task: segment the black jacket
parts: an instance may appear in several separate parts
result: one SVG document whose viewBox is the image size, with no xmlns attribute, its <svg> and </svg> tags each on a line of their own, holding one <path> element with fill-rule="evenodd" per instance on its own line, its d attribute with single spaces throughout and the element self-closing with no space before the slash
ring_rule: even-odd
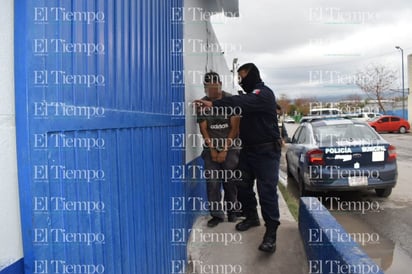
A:
<svg viewBox="0 0 412 274">
<path fill-rule="evenodd" d="M 250 93 L 228 97 L 213 102 L 213 107 L 232 107 L 230 108 L 240 107 L 241 111 L 240 132 L 240 136 L 243 146 L 248 146 L 272 142 L 276 142 L 280 138 L 276 110 L 276 101 L 275 96 L 272 90 L 261 82 L 255 85 L 255 89 Z"/>
</svg>

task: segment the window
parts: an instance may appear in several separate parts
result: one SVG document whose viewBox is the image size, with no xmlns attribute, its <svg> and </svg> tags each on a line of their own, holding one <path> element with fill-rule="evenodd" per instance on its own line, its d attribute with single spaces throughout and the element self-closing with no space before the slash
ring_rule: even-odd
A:
<svg viewBox="0 0 412 274">
<path fill-rule="evenodd" d="M 309 132 L 308 128 L 304 127 L 302 127 L 302 129 L 298 138 L 297 141 L 298 144 L 306 144 L 310 142 L 310 139 Z"/>
<path fill-rule="evenodd" d="M 394 122 L 399 122 L 400 120 L 400 118 L 396 117 L 391 117 L 391 121 Z"/>
<path fill-rule="evenodd" d="M 384 123 L 387 122 L 389 122 L 389 117 L 383 117 L 380 121 Z"/>
<path fill-rule="evenodd" d="M 314 128 L 315 136 L 316 141 L 318 142 L 320 146 L 335 146 L 340 144 L 344 144 L 352 145 L 355 143 L 364 143 L 366 144 L 372 141 L 379 140 L 379 136 L 370 128 L 366 125 L 362 124 L 335 124 L 337 125 L 318 126 Z"/>
<path fill-rule="evenodd" d="M 297 141 L 299 137 L 300 132 L 302 131 L 302 127 L 299 127 L 296 131 L 292 138 L 292 143 L 297 143 Z"/>
</svg>

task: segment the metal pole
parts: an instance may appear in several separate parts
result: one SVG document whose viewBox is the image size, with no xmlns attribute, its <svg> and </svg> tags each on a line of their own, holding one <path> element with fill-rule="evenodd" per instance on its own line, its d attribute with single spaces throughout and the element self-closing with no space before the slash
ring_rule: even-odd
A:
<svg viewBox="0 0 412 274">
<path fill-rule="evenodd" d="M 404 78 L 404 57 L 403 50 L 404 49 L 400 48 L 401 49 L 402 63 L 402 118 L 405 119 L 405 95 Z"/>
<path fill-rule="evenodd" d="M 405 119 L 405 96 L 404 79 L 404 57 L 403 50 L 400 46 L 396 46 L 395 48 L 400 50 L 401 52 L 401 56 L 402 60 L 401 65 L 402 63 L 402 118 Z"/>
</svg>

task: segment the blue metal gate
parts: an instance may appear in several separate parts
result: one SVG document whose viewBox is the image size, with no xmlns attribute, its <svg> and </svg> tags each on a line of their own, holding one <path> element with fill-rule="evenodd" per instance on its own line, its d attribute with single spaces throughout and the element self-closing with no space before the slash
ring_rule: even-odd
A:
<svg viewBox="0 0 412 274">
<path fill-rule="evenodd" d="M 171 214 L 172 198 L 185 196 L 185 185 L 172 179 L 171 167 L 183 164 L 183 151 L 173 149 L 172 134 L 184 134 L 184 118 L 173 113 L 174 103 L 183 101 L 184 86 L 173 78 L 174 72 L 183 70 L 183 57 L 179 54 L 171 54 L 173 39 L 182 39 L 182 23 L 173 21 L 173 10 L 182 6 L 182 0 L 163 1 L 159 0 L 59 0 L 37 0 L 33 1 L 15 1 L 15 55 L 16 111 L 19 181 L 25 268 L 25 273 L 61 273 L 154 274 L 176 272 L 177 262 L 185 259 L 185 246 L 175 245 L 172 232 L 175 227 L 189 227 L 190 221 L 186 214 Z"/>
</svg>

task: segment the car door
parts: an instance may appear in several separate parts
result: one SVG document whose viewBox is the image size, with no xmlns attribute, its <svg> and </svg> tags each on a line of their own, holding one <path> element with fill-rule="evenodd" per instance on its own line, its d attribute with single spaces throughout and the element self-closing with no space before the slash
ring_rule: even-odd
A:
<svg viewBox="0 0 412 274">
<path fill-rule="evenodd" d="M 380 131 L 391 131 L 390 122 L 390 118 L 388 117 L 383 117 L 379 120 L 378 121 L 377 126 L 377 130 Z"/>
<path fill-rule="evenodd" d="M 297 171 L 297 166 L 299 165 L 298 148 L 299 147 L 298 140 L 300 135 L 302 131 L 303 126 L 300 126 L 295 132 L 292 138 L 291 144 L 289 146 L 286 157 L 287 157 L 289 171 L 294 175 L 296 175 Z"/>
<path fill-rule="evenodd" d="M 399 130 L 401 126 L 401 122 L 399 117 L 396 117 L 392 116 L 390 120 L 391 120 L 390 125 L 391 123 L 391 131 L 395 131 L 393 132 L 399 131 Z"/>
<path fill-rule="evenodd" d="M 305 164 L 306 159 L 305 158 L 307 150 L 307 146 L 309 145 L 310 141 L 309 131 L 308 127 L 304 126 L 303 126 L 297 139 L 295 150 L 296 159 L 297 163 L 296 168 L 304 166 Z"/>
</svg>

